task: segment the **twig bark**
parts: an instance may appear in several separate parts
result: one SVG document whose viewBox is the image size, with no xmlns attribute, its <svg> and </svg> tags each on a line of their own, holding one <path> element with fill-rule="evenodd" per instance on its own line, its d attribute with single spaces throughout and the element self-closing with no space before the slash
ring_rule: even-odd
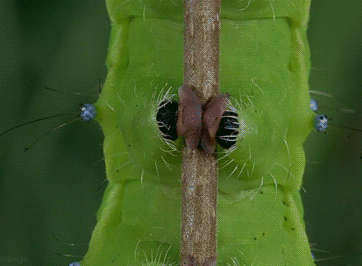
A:
<svg viewBox="0 0 362 266">
<path fill-rule="evenodd" d="M 217 161 L 214 155 L 206 153 L 205 151 L 197 149 L 191 149 L 186 146 L 183 151 L 182 182 L 183 189 L 182 210 L 182 234 L 181 257 L 181 265 L 207 266 L 216 265 L 216 217 L 217 195 Z M 185 25 L 184 38 L 184 85 L 190 85 L 196 87 L 196 91 L 203 105 L 212 97 L 219 93 L 218 86 L 219 58 L 219 16 L 221 0 L 184 0 L 185 8 L 184 21 Z"/>
</svg>

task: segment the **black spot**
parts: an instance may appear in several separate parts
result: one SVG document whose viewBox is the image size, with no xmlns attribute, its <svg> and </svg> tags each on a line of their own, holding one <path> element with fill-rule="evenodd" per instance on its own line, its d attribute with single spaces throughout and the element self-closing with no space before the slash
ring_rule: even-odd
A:
<svg viewBox="0 0 362 266">
<path fill-rule="evenodd" d="M 287 221 L 287 217 L 284 216 L 284 220 Z"/>
<path fill-rule="evenodd" d="M 257 237 L 254 237 L 254 240 L 257 240 Z"/>
<path fill-rule="evenodd" d="M 296 229 L 293 227 L 290 229 L 294 231 Z"/>
<path fill-rule="evenodd" d="M 267 234 L 264 232 L 263 231 L 262 236 L 265 236 Z"/>
<path fill-rule="evenodd" d="M 216 140 L 219 145 L 224 149 L 228 149 L 234 145 L 235 145 L 239 131 L 239 122 L 237 118 L 238 114 L 234 112 L 228 111 L 227 111 L 223 113 L 223 116 L 220 122 L 219 128 L 216 134 Z"/>
<path fill-rule="evenodd" d="M 162 134 L 164 138 L 175 141 L 177 138 L 177 121 L 178 103 L 175 101 L 164 101 L 160 103 L 156 118 L 158 124 L 159 130 L 164 134 Z"/>
</svg>

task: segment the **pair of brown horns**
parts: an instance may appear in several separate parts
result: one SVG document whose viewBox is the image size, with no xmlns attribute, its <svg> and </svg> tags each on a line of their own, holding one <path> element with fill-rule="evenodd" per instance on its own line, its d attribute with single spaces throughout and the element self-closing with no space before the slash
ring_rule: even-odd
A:
<svg viewBox="0 0 362 266">
<path fill-rule="evenodd" d="M 202 105 L 200 98 L 195 92 L 195 88 L 191 85 L 183 85 L 178 89 L 179 99 L 177 126 L 177 135 L 185 137 L 186 146 L 191 149 L 195 149 L 199 147 L 209 154 L 213 154 L 215 152 L 216 142 L 216 134 L 219 127 L 222 116 L 226 108 L 226 106 L 229 96 L 228 94 L 220 94 L 212 97 L 206 104 Z"/>
</svg>

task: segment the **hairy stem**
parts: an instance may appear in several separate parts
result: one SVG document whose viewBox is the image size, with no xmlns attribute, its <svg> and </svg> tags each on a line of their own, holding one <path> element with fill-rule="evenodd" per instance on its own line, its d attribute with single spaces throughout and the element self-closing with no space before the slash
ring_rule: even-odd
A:
<svg viewBox="0 0 362 266">
<path fill-rule="evenodd" d="M 201 150 L 191 149 L 186 146 L 183 151 L 182 182 L 183 189 L 182 204 L 182 224 L 181 265 L 216 265 L 216 217 L 217 195 L 217 159 L 212 155 L 208 154 Z M 184 17 L 185 28 L 184 35 L 184 84 L 194 86 L 203 104 L 207 102 L 211 97 L 218 94 L 219 50 L 219 16 L 221 0 L 185 0 Z"/>
</svg>

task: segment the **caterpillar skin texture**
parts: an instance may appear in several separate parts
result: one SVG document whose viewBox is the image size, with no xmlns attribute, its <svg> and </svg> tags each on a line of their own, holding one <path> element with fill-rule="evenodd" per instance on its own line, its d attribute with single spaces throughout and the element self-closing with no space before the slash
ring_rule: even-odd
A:
<svg viewBox="0 0 362 266">
<path fill-rule="evenodd" d="M 300 190 L 305 164 L 303 143 L 314 126 L 314 116 L 309 107 L 310 99 L 308 94 L 309 50 L 306 35 L 310 0 L 257 0 L 253 1 L 230 0 L 222 2 L 220 48 L 220 93 L 229 93 L 231 103 L 238 113 L 241 134 L 236 146 L 227 151 L 217 147 L 219 161 L 218 222 L 218 265 L 314 265 L 304 225 Z M 177 0 L 107 0 L 107 6 L 112 26 L 107 61 L 108 73 L 104 88 L 96 105 L 98 121 L 101 125 L 104 133 L 104 154 L 108 183 L 103 201 L 97 215 L 97 223 L 82 265 L 178 265 L 180 244 L 181 192 L 180 175 L 183 140 L 179 138 L 169 146 L 160 135 L 155 116 L 160 99 L 167 89 L 174 95 L 183 82 L 183 1 Z"/>
</svg>

